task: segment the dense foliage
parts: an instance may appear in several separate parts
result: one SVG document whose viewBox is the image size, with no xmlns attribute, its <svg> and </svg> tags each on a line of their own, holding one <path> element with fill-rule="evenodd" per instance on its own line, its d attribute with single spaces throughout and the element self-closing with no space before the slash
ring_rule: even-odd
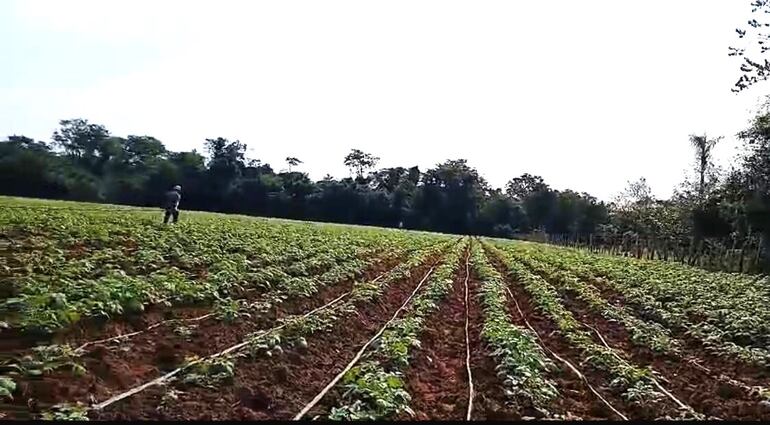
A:
<svg viewBox="0 0 770 425">
<path fill-rule="evenodd" d="M 570 191 L 556 191 L 543 184 L 533 187 L 526 185 L 534 176 L 525 175 L 509 184 L 507 193 L 494 189 L 464 160 L 450 160 L 424 171 L 414 167 L 374 168 L 379 158 L 355 149 L 341 160 L 356 177 L 339 179 L 328 177 L 314 183 L 305 173 L 294 171 L 276 172 L 270 165 L 245 158 L 246 144 L 221 138 L 205 140 L 205 153 L 169 151 L 161 141 L 149 136 L 115 137 L 103 126 L 80 119 L 62 120 L 50 144 L 19 136 L 11 136 L 0 144 L 0 194 L 19 196 L 160 207 L 165 191 L 177 183 L 183 187 L 182 209 L 237 213 L 298 219 L 430 230 L 451 233 L 508 236 L 540 227 L 551 233 L 577 232 L 589 233 L 608 218 L 606 206 L 591 196 Z M 287 157 L 288 170 L 302 162 L 296 157 Z"/>
</svg>

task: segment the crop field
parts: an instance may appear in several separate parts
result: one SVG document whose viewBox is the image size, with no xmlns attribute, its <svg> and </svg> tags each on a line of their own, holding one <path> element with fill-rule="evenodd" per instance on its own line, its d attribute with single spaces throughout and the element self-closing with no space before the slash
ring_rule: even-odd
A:
<svg viewBox="0 0 770 425">
<path fill-rule="evenodd" d="M 704 271 L 676 263 L 592 254 L 584 251 L 517 241 L 183 211 L 179 224 L 163 226 L 161 210 L 0 197 L 0 419 L 182 420 L 361 419 L 741 419 L 770 420 L 770 283 L 766 277 Z"/>
</svg>

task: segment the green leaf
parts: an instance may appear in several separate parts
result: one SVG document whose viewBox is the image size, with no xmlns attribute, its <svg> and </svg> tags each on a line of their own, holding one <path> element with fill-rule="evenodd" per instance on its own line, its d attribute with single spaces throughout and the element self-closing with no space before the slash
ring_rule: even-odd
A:
<svg viewBox="0 0 770 425">
<path fill-rule="evenodd" d="M 387 379 L 387 383 L 390 388 L 402 388 L 403 384 L 401 379 L 395 376 L 389 376 Z"/>
<path fill-rule="evenodd" d="M 0 377 L 0 388 L 12 392 L 16 389 L 16 383 L 11 378 L 7 377 Z"/>
</svg>

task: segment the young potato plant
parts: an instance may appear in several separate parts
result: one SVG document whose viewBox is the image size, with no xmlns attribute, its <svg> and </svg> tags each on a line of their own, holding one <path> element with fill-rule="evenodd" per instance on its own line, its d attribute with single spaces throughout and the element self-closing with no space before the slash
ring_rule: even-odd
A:
<svg viewBox="0 0 770 425">
<path fill-rule="evenodd" d="M 356 400 L 345 406 L 332 408 L 328 418 L 332 420 L 376 420 L 405 412 L 413 416 L 414 412 L 408 407 L 412 397 L 404 388 L 403 376 L 399 371 L 386 372 L 377 362 L 367 361 L 352 368 L 345 374 L 342 383 L 346 390 L 342 395 L 343 399 Z"/>
<path fill-rule="evenodd" d="M 24 356 L 17 360 L 7 361 L 4 367 L 21 376 L 35 377 L 49 374 L 55 371 L 63 370 L 67 370 L 75 376 L 82 376 L 85 372 L 85 368 L 77 360 L 79 353 L 69 345 L 50 345 L 34 347 L 31 353 Z"/>
<path fill-rule="evenodd" d="M 574 317 L 562 304 L 554 287 L 544 280 L 530 272 L 524 265 L 494 247 L 487 245 L 488 250 L 502 260 L 515 280 L 523 285 L 536 308 L 546 315 L 552 320 L 563 337 L 582 352 L 584 362 L 599 370 L 607 371 L 611 378 L 611 386 L 621 392 L 621 396 L 629 402 L 643 406 L 657 403 L 663 400 L 664 395 L 656 390 L 651 379 L 652 375 L 651 371 L 629 363 L 613 350 L 602 345 L 596 344 L 589 333 L 583 330 L 581 324 Z"/>
<path fill-rule="evenodd" d="M 183 373 L 180 379 L 181 384 L 194 385 L 206 388 L 214 389 L 221 384 L 230 384 L 235 375 L 235 364 L 233 359 L 223 356 L 210 359 L 205 359 L 201 361 L 196 357 L 190 357 L 185 360 L 189 366 L 184 367 Z M 192 362 L 199 361 L 196 363 Z"/>
<path fill-rule="evenodd" d="M 411 397 L 405 389 L 402 378 L 403 370 L 409 365 L 409 355 L 412 348 L 420 348 L 418 335 L 430 314 L 438 310 L 439 304 L 451 289 L 454 275 L 458 268 L 459 260 L 468 243 L 457 243 L 426 283 L 424 288 L 418 293 L 404 316 L 390 323 L 375 344 L 375 349 L 367 354 L 362 363 L 352 369 L 345 375 L 343 383 L 345 390 L 340 401 L 340 405 L 332 409 L 329 415 L 329 419 L 388 419 L 403 413 L 414 414 L 409 407 Z"/>
<path fill-rule="evenodd" d="M 580 251 L 537 246 L 533 244 L 520 244 L 518 250 L 524 249 L 538 256 L 545 252 L 550 254 L 547 258 L 553 265 L 573 273 L 580 278 L 600 286 L 607 287 L 622 295 L 625 301 L 639 316 L 659 323 L 696 339 L 715 354 L 739 359 L 744 362 L 764 367 L 770 364 L 770 306 L 770 297 L 760 279 L 732 273 L 710 272 L 674 263 L 588 254 Z M 746 315 L 744 311 L 752 311 L 752 315 Z"/>
<path fill-rule="evenodd" d="M 559 394 L 553 382 L 545 375 L 556 368 L 548 358 L 532 333 L 513 324 L 510 319 L 507 305 L 506 284 L 503 278 L 489 263 L 481 248 L 477 244 L 471 252 L 472 267 L 481 280 L 480 294 L 484 319 L 482 331 L 482 337 L 492 349 L 491 355 L 495 357 L 497 374 L 503 383 L 506 395 L 516 407 L 524 407 L 528 405 L 540 410 L 549 417 L 548 407 Z"/>
<path fill-rule="evenodd" d="M 589 308 L 609 321 L 622 323 L 629 333 L 631 339 L 635 344 L 648 347 L 654 351 L 678 356 L 682 355 L 682 342 L 672 338 L 669 331 L 658 323 L 644 321 L 637 318 L 625 308 L 613 306 L 606 301 L 595 288 L 585 283 L 568 271 L 555 268 L 548 263 L 546 256 L 540 257 L 533 253 L 518 252 L 513 250 L 509 251 L 513 258 L 521 262 L 547 280 L 552 283 L 560 290 L 568 290 L 576 294 L 579 299 L 587 304 Z M 544 261 L 538 261 L 542 257 Z"/>
<path fill-rule="evenodd" d="M 87 406 L 81 403 L 71 404 L 65 403 L 55 405 L 49 410 L 42 413 L 41 418 L 42 420 L 65 421 L 89 421 L 87 414 L 88 410 Z"/>
<path fill-rule="evenodd" d="M 250 319 L 251 315 L 248 311 L 250 306 L 246 300 L 240 299 L 223 298 L 218 297 L 213 309 L 215 317 L 225 323 L 229 324 L 241 319 Z"/>
<path fill-rule="evenodd" d="M 13 399 L 12 393 L 13 394 L 17 387 L 16 383 L 11 377 L 5 376 L 0 375 L 0 401 L 4 398 Z"/>
</svg>

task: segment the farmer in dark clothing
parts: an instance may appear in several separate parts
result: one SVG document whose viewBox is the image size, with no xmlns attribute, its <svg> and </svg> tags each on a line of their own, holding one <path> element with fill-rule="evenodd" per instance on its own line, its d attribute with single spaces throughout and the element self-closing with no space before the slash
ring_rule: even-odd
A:
<svg viewBox="0 0 770 425">
<path fill-rule="evenodd" d="M 164 220 L 164 224 L 168 222 L 171 217 L 173 217 L 173 223 L 177 223 L 179 214 L 178 206 L 181 199 L 181 186 L 175 185 L 172 189 L 165 194 L 165 199 L 163 207 L 165 210 Z"/>
</svg>

